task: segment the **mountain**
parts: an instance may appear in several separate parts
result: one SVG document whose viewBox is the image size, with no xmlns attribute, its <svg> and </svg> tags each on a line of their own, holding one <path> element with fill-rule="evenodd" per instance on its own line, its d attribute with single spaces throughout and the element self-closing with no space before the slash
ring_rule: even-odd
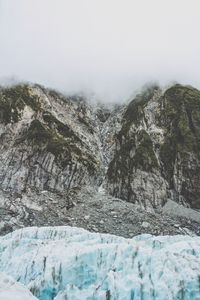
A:
<svg viewBox="0 0 200 300">
<path fill-rule="evenodd" d="M 154 207 L 162 206 L 168 198 L 172 199 L 178 202 L 187 204 L 194 208 L 200 208 L 200 188 L 198 184 L 200 177 L 200 99 L 200 92 L 193 88 L 176 85 L 163 92 L 157 87 L 150 88 L 130 102 L 126 108 L 121 122 L 122 126 L 120 131 L 116 134 L 116 151 L 113 159 L 109 165 L 107 175 L 107 186 L 110 192 L 116 196 L 131 202 L 138 202 L 146 206 L 152 205 Z"/>
<path fill-rule="evenodd" d="M 94 105 L 82 96 L 66 96 L 38 85 L 23 84 L 0 89 L 0 218 L 0 233 L 6 233 L 20 227 L 38 225 L 67 225 L 80 226 L 95 231 L 107 232 L 127 236 L 131 236 L 143 232 L 155 234 L 200 233 L 199 223 L 200 219 L 200 155 L 200 92 L 195 88 L 177 84 L 165 90 L 155 85 L 147 87 L 131 101 L 127 104 L 114 106 L 109 108 L 104 105 Z"/>
<path fill-rule="evenodd" d="M 106 234 L 90 233 L 82 228 L 60 227 L 29 228 L 21 229 L 0 238 L 0 272 L 6 273 L 6 278 L 0 273 L 0 296 L 11 294 L 10 298 L 1 297 L 2 300 L 20 299 L 61 300 L 104 300 L 114 299 L 119 300 L 137 300 L 141 299 L 148 300 L 152 299 L 159 300 L 174 300 L 193 299 L 198 300 L 200 296 L 199 278 L 200 260 L 200 237 L 178 236 L 163 236 L 157 237 L 149 235 L 142 235 L 129 239 Z M 13 280 L 9 279 L 8 275 L 12 275 Z M 16 294 L 10 293 L 15 289 Z M 21 294 L 21 298 L 14 297 Z M 30 292 L 36 297 L 31 297 Z"/>
</svg>

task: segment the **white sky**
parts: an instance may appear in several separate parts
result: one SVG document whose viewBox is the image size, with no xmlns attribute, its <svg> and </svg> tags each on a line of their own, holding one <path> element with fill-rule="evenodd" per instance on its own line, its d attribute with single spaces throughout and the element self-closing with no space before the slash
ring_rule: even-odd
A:
<svg viewBox="0 0 200 300">
<path fill-rule="evenodd" d="M 0 0 L 0 79 L 4 80 L 11 77 L 21 80 L 26 80 L 39 83 L 69 93 L 82 91 L 95 93 L 105 101 L 121 101 L 148 81 L 158 81 L 162 84 L 167 84 L 171 81 L 177 81 L 193 85 L 200 88 L 200 0 Z"/>
</svg>

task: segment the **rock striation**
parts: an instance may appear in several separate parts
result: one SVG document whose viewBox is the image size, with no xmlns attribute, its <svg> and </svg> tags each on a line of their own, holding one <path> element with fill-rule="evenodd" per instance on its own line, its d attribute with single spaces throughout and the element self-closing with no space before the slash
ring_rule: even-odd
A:
<svg viewBox="0 0 200 300">
<path fill-rule="evenodd" d="M 200 172 L 200 92 L 192 87 L 182 86 L 177 84 L 163 92 L 159 87 L 151 87 L 147 89 L 128 104 L 122 117 L 121 122 L 122 126 L 116 136 L 115 142 L 116 148 L 115 154 L 108 167 L 107 176 L 107 187 L 110 193 L 120 198 L 133 202 L 138 202 L 145 207 L 150 205 L 154 207 L 162 206 L 169 199 L 199 209 L 200 205 Z"/>
<path fill-rule="evenodd" d="M 76 205 L 78 210 L 78 200 L 86 187 L 92 187 L 97 192 L 99 188 L 104 189 L 104 199 L 108 194 L 107 201 L 112 201 L 112 197 L 121 199 L 136 204 L 146 211 L 153 211 L 161 208 L 170 200 L 193 209 L 200 209 L 200 91 L 192 87 L 177 84 L 165 90 L 155 86 L 147 87 L 131 101 L 127 104 L 110 107 L 92 104 L 82 96 L 67 97 L 57 92 L 35 85 L 21 84 L 14 86 L 0 89 L 0 212 L 1 217 L 0 232 L 7 232 L 17 227 L 32 225 L 45 225 L 49 224 L 62 225 L 69 209 Z"/>
</svg>

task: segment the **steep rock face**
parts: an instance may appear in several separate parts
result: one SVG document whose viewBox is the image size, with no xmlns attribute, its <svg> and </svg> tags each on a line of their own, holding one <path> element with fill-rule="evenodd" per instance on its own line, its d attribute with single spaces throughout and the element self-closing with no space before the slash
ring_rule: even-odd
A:
<svg viewBox="0 0 200 300">
<path fill-rule="evenodd" d="M 99 120 L 100 120 L 99 125 L 99 136 L 101 143 L 101 149 L 103 161 L 104 171 L 104 175 L 111 160 L 112 160 L 115 153 L 115 143 L 116 135 L 119 131 L 121 128 L 122 124 L 121 122 L 122 116 L 124 112 L 125 106 L 116 105 L 109 109 L 104 106 L 101 105 L 99 109 L 95 112 Z"/>
<path fill-rule="evenodd" d="M 12 87 L 0 89 L 0 222 L 0 233 L 5 233 L 19 227 L 33 225 L 55 225 L 74 224 L 73 220 L 68 220 L 70 216 L 69 208 L 73 210 L 73 219 L 81 198 L 91 199 L 91 194 L 83 191 L 92 189 L 96 199 L 103 199 L 103 203 L 119 198 L 136 204 L 150 212 L 154 209 L 161 209 L 168 199 L 193 208 L 200 208 L 200 159 L 199 155 L 200 145 L 200 92 L 194 88 L 177 85 L 173 86 L 165 91 L 156 86 L 147 88 L 127 105 L 108 108 L 102 105 L 95 106 L 89 103 L 82 97 L 66 97 L 54 91 L 49 90 L 37 85 L 20 85 Z M 104 196 L 97 191 L 99 186 L 104 189 Z M 75 224 L 81 224 L 78 220 Z"/>
<path fill-rule="evenodd" d="M 1 143 L 0 154 L 1 158 L 0 165 L 0 185 L 3 190 L 20 193 L 26 192 L 27 188 L 33 187 L 39 190 L 48 190 L 60 193 L 67 191 L 72 188 L 85 184 L 94 183 L 100 172 L 101 158 L 98 149 L 98 141 L 95 134 L 96 126 L 90 108 L 83 99 L 79 98 L 75 99 L 66 99 L 57 93 L 45 90 L 38 86 L 32 86 L 23 85 L 13 87 L 9 89 L 2 89 L 0 96 L 0 135 Z"/>
<path fill-rule="evenodd" d="M 154 207 L 162 206 L 169 197 L 181 203 L 186 203 L 195 208 L 200 208 L 200 191 L 198 183 L 200 179 L 200 162 L 199 158 L 200 140 L 200 92 L 193 88 L 176 85 L 163 92 L 157 87 L 152 87 L 147 89 L 141 94 L 136 97 L 127 107 L 122 119 L 122 127 L 116 136 L 116 151 L 113 159 L 109 165 L 107 175 L 107 187 L 111 194 L 129 201 L 142 203 L 145 206 L 151 205 Z"/>
<path fill-rule="evenodd" d="M 163 173 L 169 184 L 169 189 L 175 192 L 175 197 L 188 203 L 193 207 L 200 208 L 200 187 L 198 183 L 200 182 L 200 92 L 194 88 L 177 85 L 166 91 L 161 103 L 161 109 L 160 124 L 165 130 L 165 138 L 164 142 L 161 146 L 160 153 L 161 160 L 163 164 Z"/>
</svg>

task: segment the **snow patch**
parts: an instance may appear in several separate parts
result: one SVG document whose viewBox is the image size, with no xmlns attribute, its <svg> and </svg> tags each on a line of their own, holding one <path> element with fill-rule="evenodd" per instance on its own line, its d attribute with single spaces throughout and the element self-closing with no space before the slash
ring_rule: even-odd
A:
<svg viewBox="0 0 200 300">
<path fill-rule="evenodd" d="M 3 300 L 36 300 L 38 299 L 34 297 L 28 289 L 28 288 L 22 285 L 22 284 L 15 281 L 9 276 L 4 275 L 6 274 L 0 273 L 0 299 Z"/>
</svg>

